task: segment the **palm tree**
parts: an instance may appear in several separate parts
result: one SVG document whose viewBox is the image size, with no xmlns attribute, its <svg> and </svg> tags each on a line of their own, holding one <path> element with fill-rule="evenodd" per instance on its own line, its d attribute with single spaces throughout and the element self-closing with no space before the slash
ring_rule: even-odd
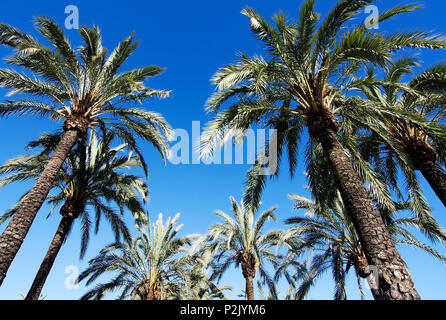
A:
<svg viewBox="0 0 446 320">
<path fill-rule="evenodd" d="M 63 127 L 64 133 L 45 168 L 30 191 L 22 201 L 14 216 L 0 237 L 0 286 L 11 264 L 21 245 L 38 211 L 45 200 L 54 180 L 66 157 L 79 139 L 86 136 L 89 128 L 96 126 L 112 131 L 129 145 L 142 157 L 136 144 L 136 136 L 152 143 L 164 158 L 167 148 L 166 137 L 170 137 L 171 129 L 160 114 L 133 107 L 131 103 L 142 102 L 151 97 L 167 97 L 169 92 L 151 89 L 142 84 L 145 80 L 160 73 L 165 70 L 156 66 L 149 66 L 118 73 L 121 66 L 135 50 L 138 44 L 133 39 L 133 34 L 124 40 L 107 56 L 107 51 L 102 45 L 101 33 L 97 25 L 93 28 L 84 27 L 78 28 L 85 45 L 78 50 L 74 50 L 60 27 L 47 17 L 39 17 L 36 21 L 37 29 L 44 38 L 50 42 L 52 46 L 42 45 L 29 35 L 14 27 L 6 24 L 0 24 L 0 44 L 13 48 L 16 52 L 5 60 L 14 67 L 23 68 L 25 72 L 12 69 L 0 69 L 0 87 L 11 88 L 10 94 L 23 93 L 27 98 L 13 101 L 9 100 L 0 104 L 0 116 L 29 115 L 49 117 L 53 120 L 64 120 Z"/>
<path fill-rule="evenodd" d="M 307 198 L 293 194 L 288 197 L 295 202 L 294 209 L 306 209 L 305 217 L 294 217 L 286 220 L 286 223 L 292 225 L 291 229 L 284 231 L 282 241 L 286 241 L 289 246 L 289 250 L 280 267 L 278 267 L 276 277 L 285 276 L 290 282 L 290 296 L 295 299 L 303 299 L 319 277 L 330 269 L 335 283 L 334 299 L 339 300 L 347 300 L 347 293 L 345 288 L 346 276 L 353 265 L 361 297 L 364 297 L 360 278 L 367 278 L 372 290 L 376 290 L 376 283 L 360 242 L 345 207 L 339 194 L 330 207 L 323 206 Z M 446 241 L 446 232 L 434 221 L 427 225 L 420 225 L 418 218 L 405 216 L 403 211 L 411 209 L 412 204 L 407 202 L 401 202 L 396 204 L 397 211 L 392 213 L 383 213 L 388 231 L 396 244 L 404 244 L 419 248 L 431 254 L 445 263 L 446 258 L 437 251 L 429 246 L 420 242 L 414 234 L 410 232 L 408 228 L 415 227 L 421 231 L 432 240 Z M 307 252 L 312 254 L 304 264 L 296 260 Z M 295 270 L 295 274 L 290 274 L 290 268 Z M 300 280 L 302 282 L 296 287 L 295 283 Z"/>
<path fill-rule="evenodd" d="M 213 265 L 214 272 L 211 279 L 220 279 L 229 266 L 235 264 L 236 267 L 241 266 L 243 277 L 245 278 L 246 288 L 245 292 L 248 300 L 254 300 L 254 287 L 253 282 L 258 270 L 263 281 L 267 284 L 272 295 L 277 296 L 274 284 L 266 269 L 266 262 L 276 263 L 277 257 L 270 250 L 275 244 L 279 236 L 279 231 L 272 231 L 262 234 L 265 223 L 270 219 L 275 220 L 274 211 L 277 207 L 273 207 L 268 210 L 263 212 L 255 219 L 256 209 L 246 206 L 243 201 L 239 204 L 233 197 L 230 197 L 234 219 L 218 209 L 215 214 L 221 218 L 224 222 L 212 225 L 209 229 L 207 235 L 207 244 L 204 251 L 208 250 L 216 256 Z"/>
<path fill-rule="evenodd" d="M 251 8 L 244 9 L 242 13 L 250 18 L 251 30 L 263 43 L 271 59 L 241 55 L 238 62 L 221 68 L 212 79 L 219 90 L 209 98 L 207 109 L 217 113 L 216 118 L 210 122 L 201 142 L 201 156 L 209 155 L 220 141 L 224 141 L 235 132 L 239 142 L 250 125 L 255 124 L 277 130 L 277 164 L 279 164 L 283 149 L 287 149 L 291 173 L 296 169 L 298 146 L 306 126 L 309 136 L 309 150 L 314 150 L 319 143 L 322 148 L 335 182 L 365 251 L 368 262 L 378 267 L 380 274 L 380 289 L 375 299 L 419 299 L 408 269 L 396 249 L 378 211 L 374 206 L 365 187 L 352 166 L 351 160 L 338 139 L 340 125 L 351 120 L 362 121 L 365 127 L 384 126 L 385 120 L 384 116 L 388 114 L 414 122 L 428 132 L 433 130 L 420 119 L 389 108 L 368 108 L 359 104 L 353 108 L 344 102 L 342 94 L 371 81 L 367 78 L 355 78 L 356 74 L 364 64 L 369 63 L 384 66 L 389 62 L 391 53 L 402 47 L 417 47 L 444 48 L 446 44 L 445 38 L 434 36 L 422 31 L 410 31 L 387 35 L 367 30 L 363 24 L 346 30 L 348 21 L 374 0 L 340 0 L 321 22 L 315 10 L 315 0 L 306 0 L 301 8 L 299 20 L 289 24 L 282 13 L 274 17 L 276 27 L 272 26 Z M 248 173 L 245 202 L 254 205 L 259 201 L 267 177 L 262 174 L 265 164 L 261 156 Z M 381 14 L 378 20 L 382 22 L 400 13 L 416 10 L 418 6 L 408 5 L 394 8 Z M 220 111 L 225 102 L 231 103 L 227 109 Z M 271 150 L 268 143 L 265 150 Z"/>
<path fill-rule="evenodd" d="M 183 225 L 176 226 L 179 217 L 178 213 L 173 219 L 169 217 L 163 225 L 163 215 L 159 214 L 157 221 L 152 225 L 149 219 L 141 220 L 136 226 L 140 234 L 138 238 L 133 238 L 123 243 L 114 243 L 101 250 L 100 254 L 89 262 L 90 266 L 79 275 L 79 281 L 87 279 L 86 285 L 93 283 L 99 276 L 111 272 L 118 272 L 117 276 L 106 283 L 98 285 L 84 295 L 81 299 L 102 299 L 108 292 L 120 289 L 120 299 L 131 298 L 141 300 L 166 300 L 181 294 L 185 287 L 185 281 L 188 270 L 193 263 L 192 255 L 186 254 L 188 246 L 196 236 L 192 235 L 181 237 L 176 237 Z"/>
<path fill-rule="evenodd" d="M 129 209 L 137 220 L 144 211 L 140 199 L 147 200 L 148 190 L 144 180 L 134 175 L 122 172 L 122 169 L 128 169 L 132 167 L 143 167 L 142 163 L 137 156 L 120 156 L 119 154 L 126 146 L 110 147 L 114 137 L 113 133 L 107 133 L 99 142 L 95 134 L 91 134 L 87 144 L 82 143 L 70 153 L 55 180 L 56 193 L 49 196 L 48 203 L 53 205 L 52 211 L 63 203 L 60 209 L 61 221 L 25 300 L 37 300 L 42 290 L 54 262 L 76 219 L 80 218 L 82 222 L 82 228 L 81 259 L 86 252 L 91 226 L 90 212 L 95 212 L 96 227 L 94 232 L 98 233 L 100 220 L 103 215 L 110 223 L 115 234 L 116 240 L 120 239 L 121 233 L 126 239 L 130 235 L 120 216 L 116 214 L 110 203 L 114 202 L 120 210 L 122 216 L 124 208 Z M 45 150 L 37 156 L 26 156 L 13 159 L 0 167 L 0 172 L 9 174 L 0 180 L 0 185 L 20 180 L 31 179 L 39 175 L 50 160 L 49 153 L 58 144 L 58 135 L 44 135 L 37 141 L 30 143 L 33 147 L 44 146 Z M 18 206 L 9 212 L 0 220 L 3 221 L 13 214 Z"/>
<path fill-rule="evenodd" d="M 20 300 L 25 300 L 26 296 L 22 293 L 20 293 L 19 296 Z M 47 297 L 42 295 L 41 295 L 38 300 L 47 300 Z"/>
<path fill-rule="evenodd" d="M 391 117 L 388 129 L 389 139 L 397 145 L 388 144 L 374 133 L 361 137 L 362 144 L 360 148 L 366 159 L 373 161 L 394 190 L 398 190 L 396 175 L 396 163 L 402 168 L 407 184 L 416 190 L 416 177 L 412 171 L 420 171 L 441 201 L 446 207 L 446 176 L 444 172 L 446 144 L 440 135 L 435 132 L 428 134 L 409 123 Z M 444 111 L 446 82 L 446 65 L 436 65 L 426 70 L 412 79 L 406 84 L 398 84 L 404 76 L 412 73 L 412 67 L 419 65 L 415 58 L 402 58 L 394 62 L 392 67 L 388 69 L 382 84 L 382 91 L 375 87 L 361 86 L 362 91 L 367 97 L 369 101 L 363 103 L 373 103 L 400 109 L 405 112 L 411 112 L 427 119 L 430 123 L 438 125 L 445 115 Z"/>
<path fill-rule="evenodd" d="M 201 244 L 199 237 L 191 246 L 188 253 L 192 264 L 184 274 L 184 287 L 178 292 L 173 295 L 172 298 L 178 300 L 207 300 L 222 299 L 227 300 L 228 298 L 223 292 L 233 288 L 229 286 L 217 286 L 214 282 L 210 274 L 212 267 L 211 267 L 214 256 L 210 251 L 194 251 L 197 245 L 199 248 Z"/>
</svg>

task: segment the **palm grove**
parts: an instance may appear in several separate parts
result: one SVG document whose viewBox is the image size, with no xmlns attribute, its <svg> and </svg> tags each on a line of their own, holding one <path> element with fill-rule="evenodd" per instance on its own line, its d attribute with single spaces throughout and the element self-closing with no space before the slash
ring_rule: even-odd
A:
<svg viewBox="0 0 446 320">
<path fill-rule="evenodd" d="M 410 231 L 416 228 L 432 242 L 446 243 L 446 233 L 433 217 L 419 185 L 419 178 L 426 179 L 442 203 L 446 204 L 445 146 L 446 132 L 443 124 L 446 82 L 446 65 L 426 66 L 421 74 L 414 75 L 413 68 L 420 65 L 416 58 L 397 55 L 404 48 L 446 49 L 446 37 L 419 30 L 407 30 L 389 34 L 367 28 L 355 18 L 372 0 L 341 0 L 323 17 L 315 12 L 315 0 L 307 0 L 301 5 L 298 18 L 294 21 L 279 12 L 271 24 L 250 7 L 241 12 L 248 17 L 251 30 L 263 46 L 264 52 L 253 57 L 239 54 L 237 62 L 221 67 L 211 79 L 218 89 L 207 101 L 206 110 L 212 118 L 200 140 L 200 156 L 208 156 L 233 132 L 239 132 L 236 141 L 243 141 L 244 133 L 252 126 L 276 129 L 278 165 L 285 151 L 291 176 L 295 174 L 298 159 L 304 159 L 311 200 L 294 193 L 288 196 L 305 215 L 287 219 L 285 230 L 265 230 L 267 221 L 275 219 L 275 207 L 258 214 L 261 197 L 269 177 L 260 173 L 264 166 L 261 155 L 246 175 L 243 198 L 239 203 L 231 196 L 232 215 L 219 210 L 215 212 L 220 221 L 211 226 L 206 234 L 180 236 L 179 215 L 164 221 L 161 214 L 154 223 L 146 212 L 145 203 L 148 198 L 147 163 L 139 147 L 148 141 L 166 162 L 172 130 L 162 115 L 139 106 L 154 97 L 168 98 L 170 92 L 147 87 L 144 81 L 161 73 L 163 68 L 151 65 L 123 72 L 121 67 L 138 45 L 131 34 L 109 53 L 102 45 L 102 36 L 98 27 L 79 27 L 83 45 L 74 49 L 60 27 L 47 17 L 36 18 L 36 28 L 49 47 L 13 26 L 0 23 L 0 43 L 14 50 L 5 60 L 10 67 L 0 69 L 0 86 L 21 98 L 1 101 L 0 115 L 46 117 L 63 124 L 56 132 L 43 134 L 27 146 L 34 154 L 11 159 L 0 167 L 0 187 L 19 181 L 31 180 L 34 186 L 17 197 L 17 203 L 0 218 L 6 225 L 0 237 L 0 285 L 13 270 L 9 270 L 40 208 L 45 202 L 62 217 L 43 260 L 25 299 L 38 300 L 55 260 L 75 223 L 81 223 L 81 258 L 85 254 L 92 230 L 100 233 L 102 217 L 110 224 L 116 239 L 98 254 L 77 279 L 89 286 L 105 273 L 113 277 L 107 282 L 98 284 L 84 295 L 83 299 L 101 299 L 114 290 L 121 299 L 225 299 L 230 287 L 221 285 L 221 279 L 234 265 L 246 281 L 244 297 L 252 300 L 266 289 L 268 298 L 304 299 L 322 273 L 332 272 L 336 299 L 347 299 L 346 276 L 351 271 L 357 275 L 359 290 L 363 294 L 361 279 L 368 278 L 373 298 L 381 300 L 420 299 L 409 270 L 396 245 L 409 245 L 425 251 L 446 263 L 446 258 Z M 381 13 L 375 24 L 418 9 L 420 5 L 402 5 Z M 139 232 L 136 237 L 130 233 L 123 219 L 129 212 Z M 289 284 L 286 294 L 278 290 L 279 280 Z M 134 174 L 131 168 L 142 168 L 143 177 Z M 373 267 L 378 269 L 378 278 L 371 277 Z"/>
</svg>

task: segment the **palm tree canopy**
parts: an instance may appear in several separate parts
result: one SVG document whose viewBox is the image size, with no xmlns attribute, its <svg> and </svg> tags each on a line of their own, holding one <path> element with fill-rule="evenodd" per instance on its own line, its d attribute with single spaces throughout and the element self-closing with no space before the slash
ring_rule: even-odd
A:
<svg viewBox="0 0 446 320">
<path fill-rule="evenodd" d="M 342 96 L 359 86 L 372 82 L 370 78 L 357 77 L 357 73 L 367 64 L 388 67 L 392 53 L 403 47 L 446 48 L 446 38 L 421 31 L 409 31 L 390 34 L 371 32 L 362 24 L 355 26 L 348 25 L 348 21 L 374 0 L 347 0 L 339 1 L 323 20 L 315 11 L 315 0 L 306 0 L 301 8 L 298 20 L 290 22 L 284 14 L 278 14 L 273 18 L 275 25 L 271 25 L 250 7 L 241 12 L 250 19 L 251 30 L 263 44 L 268 57 L 257 56 L 251 57 L 241 54 L 237 62 L 226 66 L 217 71 L 212 80 L 217 86 L 218 91 L 210 97 L 207 103 L 207 110 L 216 113 L 215 119 L 209 122 L 207 130 L 202 137 L 200 150 L 201 156 L 210 155 L 219 141 L 225 141 L 235 131 L 238 139 L 243 137 L 246 130 L 254 123 L 277 130 L 277 161 L 279 165 L 283 149 L 287 150 L 291 174 L 293 175 L 297 165 L 297 153 L 304 127 L 308 127 L 312 138 L 320 137 L 325 132 L 317 131 L 320 115 L 324 114 L 329 127 L 337 132 L 345 122 L 362 123 L 363 127 L 370 128 L 382 126 L 380 120 L 385 121 L 384 115 L 390 114 L 398 118 L 402 117 L 427 131 L 433 131 L 422 120 L 412 115 L 404 114 L 393 108 L 377 108 L 359 104 Z M 259 201 L 267 177 L 258 173 L 264 163 L 259 159 L 248 174 L 246 200 L 256 206 Z M 418 5 L 405 5 L 393 8 L 381 14 L 378 20 L 381 22 L 399 14 L 419 9 Z M 222 107 L 228 103 L 227 109 Z"/>
<path fill-rule="evenodd" d="M 0 69 L 0 86 L 11 89 L 9 95 L 20 93 L 24 95 L 24 99 L 3 101 L 0 105 L 0 115 L 32 115 L 48 117 L 53 120 L 65 120 L 64 129 L 75 126 L 84 133 L 89 127 L 98 126 L 111 130 L 139 153 L 134 136 L 140 137 L 151 142 L 158 150 L 164 158 L 168 147 L 166 139 L 171 136 L 170 127 L 160 114 L 144 110 L 131 104 L 142 103 L 152 97 L 168 97 L 169 91 L 156 90 L 145 86 L 144 81 L 160 73 L 165 69 L 155 66 L 148 66 L 123 72 L 119 72 L 125 62 L 138 46 L 133 34 L 121 42 L 108 56 L 107 49 L 102 46 L 102 35 L 97 25 L 92 28 L 83 26 L 78 29 L 84 43 L 79 49 L 73 49 L 62 30 L 50 17 L 37 17 L 36 22 L 36 30 L 52 44 L 48 47 L 40 43 L 30 35 L 10 25 L 0 23 L 0 44 L 14 48 L 15 53 L 6 59 L 7 63 L 13 67 Z"/>
<path fill-rule="evenodd" d="M 365 159 L 375 165 L 375 169 L 385 182 L 401 197 L 402 193 L 398 185 L 397 173 L 399 165 L 407 184 L 410 188 L 409 192 L 414 200 L 419 199 L 421 193 L 417 178 L 413 171 L 421 165 L 416 162 L 423 159 L 422 154 L 432 158 L 433 162 L 444 167 L 446 162 L 445 153 L 446 145 L 444 137 L 445 128 L 443 123 L 446 83 L 446 66 L 439 64 L 427 69 L 418 75 L 412 77 L 408 83 L 400 83 L 404 76 L 413 75 L 413 67 L 420 66 L 416 58 L 404 57 L 395 61 L 387 71 L 382 81 L 376 81 L 379 86 L 371 86 L 365 85 L 359 87 L 366 97 L 361 103 L 392 107 L 408 113 L 413 113 L 425 119 L 427 123 L 439 129 L 427 133 L 408 122 L 392 118 L 387 127 L 386 133 L 380 134 L 374 132 L 360 133 L 357 138 L 359 142 L 358 148 Z M 422 147 L 421 153 L 410 148 Z M 369 70 L 371 77 L 375 77 L 372 69 Z M 382 136 L 389 136 L 384 140 Z"/>
<path fill-rule="evenodd" d="M 79 281 L 87 279 L 86 285 L 91 284 L 100 276 L 106 273 L 113 272 L 118 273 L 113 279 L 106 283 L 98 285 L 83 296 L 82 299 L 100 299 L 110 292 L 116 290 L 120 290 L 120 299 L 172 299 L 186 294 L 181 291 L 191 287 L 184 282 L 191 279 L 191 268 L 194 264 L 193 256 L 187 254 L 187 248 L 196 236 L 192 235 L 184 237 L 177 237 L 182 225 L 177 225 L 179 214 L 172 218 L 168 218 L 164 224 L 163 215 L 159 213 L 157 221 L 152 224 L 148 218 L 136 224 L 139 236 L 123 243 L 115 243 L 105 247 L 96 258 L 89 261 L 90 266 L 80 274 Z"/>
<path fill-rule="evenodd" d="M 212 265 L 214 270 L 212 278 L 220 279 L 229 266 L 234 263 L 236 267 L 241 265 L 244 276 L 250 276 L 254 278 L 258 270 L 263 282 L 267 284 L 272 294 L 277 296 L 274 284 L 267 271 L 266 262 L 268 261 L 274 264 L 278 258 L 272 250 L 277 242 L 279 235 L 278 231 L 272 230 L 264 233 L 263 230 L 267 221 L 271 219 L 276 220 L 274 213 L 276 206 L 262 212 L 256 217 L 257 209 L 246 205 L 242 200 L 239 204 L 231 195 L 230 199 L 234 218 L 219 210 L 215 211 L 216 215 L 221 218 L 222 223 L 213 224 L 209 229 L 205 238 L 206 242 L 203 251 L 210 251 L 217 257 Z"/>
</svg>

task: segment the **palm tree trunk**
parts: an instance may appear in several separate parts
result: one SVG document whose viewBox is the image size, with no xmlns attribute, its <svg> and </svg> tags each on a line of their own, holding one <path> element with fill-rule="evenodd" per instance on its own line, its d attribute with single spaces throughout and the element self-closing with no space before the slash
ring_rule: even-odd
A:
<svg viewBox="0 0 446 320">
<path fill-rule="evenodd" d="M 52 267 L 57 255 L 65 240 L 73 223 L 74 219 L 75 218 L 71 217 L 63 217 L 59 225 L 56 233 L 42 262 L 32 285 L 25 299 L 26 300 L 38 300 L 46 280 Z"/>
<path fill-rule="evenodd" d="M 248 275 L 245 279 L 246 283 L 246 291 L 247 299 L 250 300 L 254 300 L 254 293 L 253 278 L 249 276 Z"/>
<path fill-rule="evenodd" d="M 25 197 L 6 228 L 0 237 L 0 287 L 3 282 L 7 272 L 12 262 L 20 248 L 31 226 L 36 215 L 46 198 L 52 186 L 54 180 L 63 163 L 70 151 L 74 146 L 80 134 L 78 129 L 72 129 L 66 131 L 57 146 L 47 165 L 35 184 Z"/>
<path fill-rule="evenodd" d="M 422 174 L 443 204 L 446 208 L 446 176 L 437 166 L 435 162 L 431 161 L 428 161 L 420 164 L 419 169 Z"/>
<path fill-rule="evenodd" d="M 323 149 L 331 165 L 337 186 L 340 191 L 344 204 L 354 225 L 369 264 L 371 267 L 375 266 L 378 270 L 379 276 L 378 290 L 371 290 L 376 300 L 409 300 L 420 299 L 419 295 L 414 286 L 409 270 L 397 250 L 394 243 L 389 234 L 381 216 L 370 199 L 367 191 L 354 169 L 342 146 L 337 139 L 337 129 L 336 120 L 330 119 L 330 115 L 324 116 L 308 122 L 310 136 L 320 141 Z"/>
<path fill-rule="evenodd" d="M 435 149 L 425 140 L 418 138 L 419 139 L 408 138 L 403 136 L 399 141 L 403 141 L 400 144 L 412 163 L 414 170 L 419 170 L 422 174 L 443 204 L 446 208 L 446 176 L 437 165 L 437 163 L 439 156 Z"/>
</svg>

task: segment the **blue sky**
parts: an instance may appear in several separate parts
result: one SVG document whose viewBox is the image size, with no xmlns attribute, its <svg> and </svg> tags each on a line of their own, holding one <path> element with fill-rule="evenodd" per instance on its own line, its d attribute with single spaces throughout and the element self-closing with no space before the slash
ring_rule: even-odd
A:
<svg viewBox="0 0 446 320">
<path fill-rule="evenodd" d="M 9 5 L 0 11 L 0 22 L 11 24 L 34 34 L 33 17 L 44 15 L 50 16 L 63 26 L 66 15 L 63 11 L 67 5 L 75 5 L 79 8 L 80 24 L 90 25 L 97 24 L 102 29 L 104 45 L 110 49 L 135 30 L 135 38 L 141 41 L 140 46 L 123 67 L 127 69 L 152 64 L 168 68 L 164 73 L 148 82 L 153 88 L 174 90 L 172 96 L 165 100 L 154 100 L 146 105 L 147 109 L 161 112 L 174 128 L 180 128 L 191 131 L 192 121 L 200 121 L 203 127 L 210 118 L 204 111 L 204 103 L 214 89 L 209 80 L 218 68 L 235 60 L 237 51 L 250 55 L 263 53 L 260 44 L 250 32 L 247 18 L 239 13 L 244 6 L 251 6 L 268 19 L 281 10 L 293 18 L 297 17 L 300 1 L 279 0 L 273 1 L 260 0 L 202 1 L 129 1 L 124 3 L 112 1 L 27 1 L 18 5 Z M 166 216 L 180 212 L 184 233 L 204 233 L 217 218 L 212 212 L 217 209 L 229 212 L 229 195 L 241 198 L 244 178 L 248 165 L 164 165 L 159 157 L 148 144 L 143 144 L 143 150 L 149 163 L 150 200 L 148 209 L 153 219 L 161 211 Z M 44 206 L 40 211 L 0 290 L 0 299 L 18 299 L 20 293 L 27 292 L 59 222 L 60 216 L 56 214 L 46 219 L 48 207 Z M 82 272 L 90 258 L 94 257 L 102 247 L 113 240 L 110 230 L 104 223 L 103 229 L 92 239 L 85 260 L 79 261 L 80 238 L 78 224 L 61 250 L 42 293 L 50 299 L 78 299 L 86 290 L 82 285 L 76 290 L 67 290 L 64 285 L 69 274 L 65 272 L 67 266 L 74 265 Z M 401 247 L 400 252 L 407 262 L 422 299 L 446 299 L 446 266 L 418 250 Z M 48 120 L 26 117 L 0 119 L 0 132 L 3 136 L 0 162 L 24 153 L 24 145 L 43 132 L 50 132 L 59 127 L 61 123 L 53 123 Z M 287 199 L 287 193 L 306 194 L 303 188 L 305 184 L 303 160 L 300 163 L 296 177 L 290 180 L 285 162 L 280 177 L 268 183 L 264 194 L 262 210 L 277 204 L 278 224 L 268 223 L 269 228 L 281 228 L 283 220 L 295 214 L 292 210 L 292 202 Z M 419 29 L 446 33 L 446 23 L 443 16 L 444 6 L 438 0 L 424 0 L 425 9 L 399 17 L 380 25 L 380 31 L 394 31 L 398 29 Z M 22 183 L 0 189 L 0 212 L 6 211 L 31 184 Z M 440 224 L 446 226 L 445 209 L 426 183 L 421 179 L 425 194 Z M 311 299 L 332 299 L 333 283 L 329 275 L 321 279 L 310 294 Z M 413 51 L 406 52 L 418 55 L 425 66 L 444 60 L 445 52 Z M 231 296 L 236 297 L 243 288 L 243 279 L 239 270 L 223 278 L 223 283 L 233 286 L 234 290 Z M 75 30 L 66 30 L 74 47 L 82 45 Z M 317 10 L 324 14 L 334 1 L 319 0 Z M 402 1 L 378 1 L 378 9 L 383 10 Z M 358 298 L 354 281 L 348 281 L 349 298 Z M 4 57 L 11 51 L 0 47 L 0 57 Z M 0 90 L 0 100 L 4 95 L 6 90 Z M 435 247 L 445 254 L 444 247 Z M 126 221 L 132 223 L 129 215 Z"/>
</svg>

